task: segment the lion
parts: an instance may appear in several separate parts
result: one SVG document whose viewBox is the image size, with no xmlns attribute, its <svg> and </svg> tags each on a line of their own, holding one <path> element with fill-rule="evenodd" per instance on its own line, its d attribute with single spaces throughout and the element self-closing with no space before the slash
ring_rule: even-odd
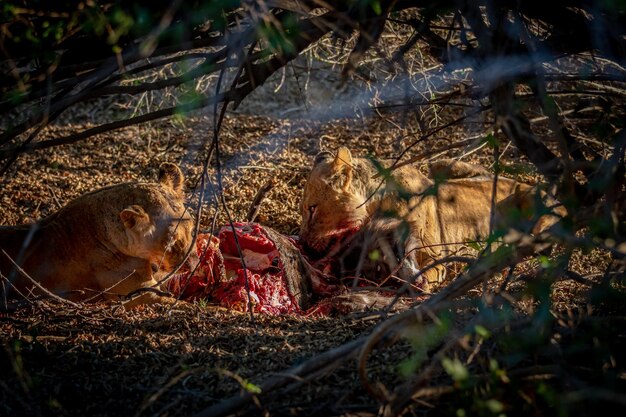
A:
<svg viewBox="0 0 626 417">
<path fill-rule="evenodd" d="M 431 264 L 450 254 L 464 254 L 467 249 L 466 243 L 488 237 L 497 211 L 493 206 L 512 196 L 524 194 L 530 186 L 501 176 L 497 181 L 483 168 L 461 162 L 436 164 L 431 167 L 431 177 L 424 175 L 414 165 L 407 165 L 392 171 L 367 158 L 353 158 L 349 149 L 342 146 L 334 156 L 327 151 L 317 155 L 305 186 L 302 199 L 300 237 L 305 248 L 317 254 L 328 254 L 330 250 L 339 251 L 341 273 L 381 266 L 377 261 L 381 256 L 387 259 L 387 268 L 384 272 L 392 272 L 404 280 L 412 279 L 421 272 L 421 288 L 426 290 L 445 278 L 445 267 Z M 342 249 L 337 249 L 337 241 L 349 241 Z M 442 175 L 452 179 L 441 180 Z"/>
<path fill-rule="evenodd" d="M 177 164 L 165 163 L 160 166 L 157 183 L 127 183 L 109 186 L 83 195 L 77 198 L 58 211 L 32 224 L 0 227 L 0 269 L 6 293 L 18 293 L 24 296 L 42 294 L 33 284 L 32 279 L 51 292 L 73 301 L 102 300 L 119 300 L 141 288 L 155 287 L 158 278 L 182 263 L 193 241 L 193 220 L 184 205 L 184 177 Z M 123 304 L 128 308 L 141 304 L 171 302 L 172 298 L 163 296 L 154 291 L 146 291 Z M 24 273 L 15 268 L 16 263 Z"/>
</svg>

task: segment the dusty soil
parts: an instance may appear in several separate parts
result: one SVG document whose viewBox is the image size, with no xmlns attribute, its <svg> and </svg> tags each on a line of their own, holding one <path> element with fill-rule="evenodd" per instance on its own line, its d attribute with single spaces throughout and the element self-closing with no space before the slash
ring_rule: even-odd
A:
<svg viewBox="0 0 626 417">
<path fill-rule="evenodd" d="M 128 313 L 107 305 L 93 305 L 76 309 L 49 302 L 37 302 L 13 313 L 0 315 L 0 415 L 136 415 L 190 415 L 244 389 L 254 390 L 254 385 L 294 365 L 369 332 L 378 320 L 347 317 L 320 318 L 255 316 L 254 324 L 247 315 L 217 309 L 202 303 L 180 303 L 174 308 L 142 307 Z M 316 97 L 303 97 L 297 88 L 291 106 L 276 104 L 272 91 L 279 79 L 262 92 L 256 92 L 244 107 L 228 114 L 220 133 L 220 156 L 223 166 L 223 191 L 232 220 L 243 220 L 254 194 L 266 181 L 275 180 L 275 186 L 263 203 L 258 221 L 286 234 L 297 234 L 299 223 L 298 204 L 308 168 L 317 151 L 334 149 L 347 144 L 357 155 L 372 154 L 380 158 L 397 156 L 400 151 L 416 141 L 407 156 L 439 148 L 444 150 L 432 156 L 463 156 L 463 160 L 490 165 L 490 153 L 484 149 L 470 153 L 468 148 L 445 149 L 456 140 L 483 133 L 488 120 L 482 115 L 467 119 L 461 126 L 444 130 L 420 142 L 421 133 L 463 115 L 462 106 L 437 114 L 436 124 L 430 114 L 416 111 L 399 116 L 382 113 L 348 117 L 328 104 L 337 98 L 330 86 L 325 90 L 310 86 Z M 199 193 L 198 179 L 212 134 L 212 118 L 209 110 L 181 119 L 158 122 L 104 134 L 71 146 L 65 146 L 20 157 L 0 180 L 0 224 L 19 224 L 46 216 L 80 194 L 105 185 L 125 181 L 154 179 L 160 162 L 177 162 L 186 173 L 189 202 L 192 206 Z M 377 411 L 376 402 L 363 391 L 352 360 L 331 373 L 303 383 L 296 392 L 256 404 L 274 415 L 327 415 Z M 97 102 L 92 107 L 76 110 L 42 133 L 43 137 L 61 136 L 103 120 L 119 111 L 119 101 Z M 371 368 L 386 372 L 389 384 L 399 378 L 396 366 L 410 348 L 400 345 L 373 359 Z M 225 207 L 216 208 L 209 189 L 200 219 L 201 228 L 208 231 L 216 214 L 218 225 L 227 222 Z M 528 169 L 516 171 L 516 177 L 531 183 L 540 180 L 512 147 L 505 148 L 505 164 Z M 565 284 L 554 294 L 566 309 L 585 305 L 577 287 Z M 587 256 L 580 256 L 580 272 L 600 272 L 604 254 L 591 259 Z M 262 414 L 255 406 L 249 414 Z"/>
<path fill-rule="evenodd" d="M 145 307 L 126 313 L 102 306 L 77 311 L 48 304 L 39 304 L 10 317 L 4 317 L 1 323 L 4 348 L 2 355 L 2 403 L 0 414 L 9 415 L 17 410 L 24 415 L 190 415 L 242 389 L 248 382 L 256 384 L 296 363 L 357 337 L 371 326 L 371 322 L 333 318 L 317 319 L 286 317 L 257 316 L 253 325 L 248 316 L 196 304 L 182 303 L 173 309 Z M 281 402 L 276 412 L 285 413 L 290 407 L 310 409 L 332 405 L 372 404 L 363 393 L 350 363 L 341 374 L 341 390 L 336 390 L 337 376 L 332 376 L 306 385 L 298 395 Z M 327 404 L 316 403 L 322 397 Z"/>
</svg>

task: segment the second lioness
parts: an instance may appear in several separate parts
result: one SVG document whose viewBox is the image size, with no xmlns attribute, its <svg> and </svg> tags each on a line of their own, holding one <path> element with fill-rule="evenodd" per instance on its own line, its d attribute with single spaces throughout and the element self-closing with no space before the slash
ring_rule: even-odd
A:
<svg viewBox="0 0 626 417">
<path fill-rule="evenodd" d="M 485 238 L 489 233 L 494 180 L 486 175 L 469 178 L 456 178 L 436 184 L 434 180 L 424 175 L 415 166 L 405 166 L 394 171 L 390 180 L 381 185 L 381 178 L 374 178 L 380 171 L 371 160 L 364 158 L 353 158 L 348 148 L 340 148 L 335 156 L 327 152 L 319 154 L 316 158 L 304 190 L 302 206 L 301 238 L 306 246 L 319 253 L 327 251 L 335 239 L 357 230 L 363 226 L 373 228 L 374 234 L 380 229 L 383 235 L 392 235 L 399 221 L 392 218 L 384 219 L 384 213 L 403 220 L 408 227 L 408 235 L 404 241 L 401 253 L 411 257 L 411 262 L 405 262 L 399 266 L 398 276 L 408 278 L 438 259 L 462 248 L 464 242 Z M 495 203 L 507 197 L 520 187 L 519 182 L 501 177 L 497 183 Z M 443 275 L 443 268 L 429 268 L 424 274 L 423 286 L 440 281 Z M 387 222 L 397 222 L 390 227 L 385 226 Z"/>
</svg>

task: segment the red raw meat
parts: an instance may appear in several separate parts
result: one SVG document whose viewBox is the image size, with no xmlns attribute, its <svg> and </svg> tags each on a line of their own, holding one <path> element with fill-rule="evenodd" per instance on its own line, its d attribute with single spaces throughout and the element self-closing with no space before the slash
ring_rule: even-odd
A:
<svg viewBox="0 0 626 417">
<path fill-rule="evenodd" d="M 255 311 L 273 314 L 298 313 L 302 311 L 288 290 L 278 249 L 272 240 L 267 235 L 262 227 L 253 223 L 233 223 L 234 229 L 229 226 L 223 227 L 218 234 L 219 238 L 205 234 L 199 234 L 197 241 L 198 256 L 201 260 L 195 271 L 173 275 L 167 285 L 168 290 L 181 299 L 191 299 L 204 298 L 229 308 L 247 312 L 250 304 Z M 245 261 L 245 269 L 240 257 L 235 238 L 235 233 Z M 246 288 L 246 276 L 251 300 L 248 304 L 248 292 Z"/>
<path fill-rule="evenodd" d="M 276 250 L 274 243 L 266 236 L 261 226 L 255 223 L 233 223 L 234 229 L 238 239 L 240 247 L 242 251 L 246 249 L 257 253 L 266 254 Z M 233 229 L 230 225 L 222 227 L 218 235 L 221 242 L 220 248 L 224 254 L 238 255 L 238 251 L 233 233 Z"/>
<path fill-rule="evenodd" d="M 199 262 L 193 270 L 189 270 L 189 265 L 186 266 L 188 271 L 176 274 L 168 281 L 166 285 L 168 290 L 178 298 L 189 300 L 206 298 L 216 284 L 223 280 L 224 274 L 224 261 L 219 249 L 220 245 L 220 240 L 216 237 L 209 234 L 198 234 L 196 241 L 196 249 Z"/>
<path fill-rule="evenodd" d="M 281 277 L 267 273 L 263 275 L 252 272 L 248 270 L 247 273 L 250 292 L 251 304 L 255 311 L 276 315 L 288 313 L 299 313 L 300 310 L 297 305 L 293 303 L 285 285 Z M 220 305 L 240 311 L 248 311 L 248 301 L 247 292 L 245 286 L 245 279 L 244 270 L 240 269 L 232 280 L 221 285 L 216 286 L 211 295 L 213 300 L 219 301 Z"/>
<path fill-rule="evenodd" d="M 341 234 L 324 258 L 315 261 L 313 268 L 302 255 L 303 249 L 294 238 L 286 237 L 271 229 L 252 223 L 234 223 L 233 227 L 225 226 L 220 230 L 217 237 L 206 234 L 198 234 L 196 250 L 201 263 L 194 269 L 174 275 L 166 286 L 174 295 L 183 299 L 204 299 L 228 308 L 245 312 L 252 306 L 253 311 L 275 315 L 284 314 L 325 315 L 375 307 L 379 307 L 390 300 L 390 296 L 375 291 L 368 293 L 350 291 L 332 275 L 337 253 L 341 251 L 343 245 L 357 230 L 350 229 Z M 312 306 L 310 302 L 311 290 L 318 298 L 318 303 Z M 235 237 L 236 235 L 245 264 L 241 260 Z"/>
</svg>

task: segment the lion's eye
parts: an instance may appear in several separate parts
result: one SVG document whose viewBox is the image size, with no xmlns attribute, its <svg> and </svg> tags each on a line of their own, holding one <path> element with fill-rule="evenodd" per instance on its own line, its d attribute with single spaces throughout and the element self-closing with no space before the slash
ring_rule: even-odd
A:
<svg viewBox="0 0 626 417">
<path fill-rule="evenodd" d="M 309 215 L 309 220 L 312 220 L 314 216 L 316 211 L 317 205 L 312 205 L 308 207 Z"/>
</svg>

